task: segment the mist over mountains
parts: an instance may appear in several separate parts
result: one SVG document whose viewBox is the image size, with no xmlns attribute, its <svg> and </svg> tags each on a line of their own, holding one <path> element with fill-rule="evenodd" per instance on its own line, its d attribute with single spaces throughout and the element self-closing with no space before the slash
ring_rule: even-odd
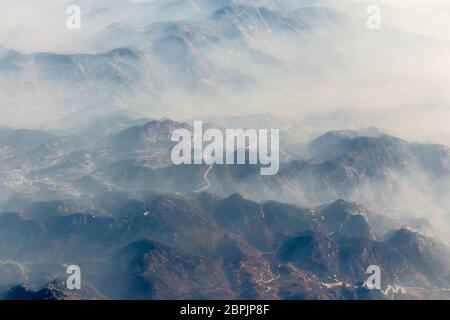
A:
<svg viewBox="0 0 450 320">
<path fill-rule="evenodd" d="M 351 110 L 351 121 L 360 129 L 372 126 L 384 127 L 395 135 L 426 142 L 449 144 L 450 136 L 447 125 L 449 96 L 445 85 L 449 79 L 449 42 L 433 33 L 415 33 L 416 25 L 398 26 L 394 23 L 412 18 L 411 8 L 404 8 L 403 14 L 399 14 L 399 4 L 382 3 L 383 26 L 379 33 L 366 28 L 367 4 L 355 2 L 319 1 L 121 1 L 75 1 L 82 9 L 82 30 L 69 30 L 65 27 L 67 2 L 52 1 L 35 8 L 25 0 L 19 6 L 5 2 L 4 34 L 0 35 L 0 95 L 3 101 L 2 124 L 19 127 L 59 127 L 76 126 L 95 115 L 102 115 L 120 110 L 130 112 L 136 117 L 167 118 L 185 120 L 194 117 L 237 115 L 266 112 L 273 113 L 273 106 L 277 105 L 277 114 L 299 119 L 314 113 L 326 114 L 341 109 Z M 22 13 L 29 18 L 25 25 L 16 18 Z M 438 4 L 430 2 L 428 10 L 438 12 Z M 47 41 L 33 41 L 40 38 Z"/>
<path fill-rule="evenodd" d="M 450 79 L 449 43 L 444 28 L 438 28 L 438 8 L 447 8 L 437 0 L 425 6 L 429 14 L 436 13 L 436 23 L 425 23 L 422 33 L 414 22 L 416 3 L 406 9 L 398 1 L 380 3 L 383 14 L 382 30 L 366 29 L 366 5 L 356 1 L 198 0 L 166 1 L 72 1 L 82 9 L 82 29 L 70 31 L 65 26 L 68 1 L 49 1 L 41 5 L 6 0 L 1 6 L 0 42 L 0 299 L 52 300 L 61 299 L 449 299 L 450 263 L 449 235 L 450 217 L 450 99 L 446 85 Z M 280 170 L 275 176 L 260 176 L 260 165 L 174 165 L 170 159 L 175 129 L 191 129 L 194 120 L 202 120 L 206 128 L 280 129 Z M 83 276 L 82 290 L 67 290 L 65 267 L 75 264 L 81 267 Z M 370 290 L 365 283 L 369 265 L 378 265 L 382 272 L 382 290 Z"/>
</svg>

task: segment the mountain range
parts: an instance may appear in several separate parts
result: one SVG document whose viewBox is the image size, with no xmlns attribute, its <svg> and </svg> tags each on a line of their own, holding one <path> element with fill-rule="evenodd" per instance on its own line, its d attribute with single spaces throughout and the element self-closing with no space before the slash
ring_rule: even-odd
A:
<svg viewBox="0 0 450 320">
<path fill-rule="evenodd" d="M 391 26 L 388 6 L 381 30 L 368 30 L 365 3 L 346 5 L 339 1 L 220 0 L 74 1 L 82 7 L 82 30 L 52 30 L 54 21 L 62 21 L 58 5 L 40 22 L 30 19 L 28 27 L 6 28 L 0 34 L 0 300 L 169 299 L 330 299 L 351 300 L 380 299 L 450 299 L 450 208 L 450 143 L 448 131 L 448 75 L 444 74 L 450 55 L 448 41 Z M 180 129 L 192 131 L 194 121 L 202 121 L 204 129 L 278 129 L 280 133 L 280 165 L 277 175 L 261 176 L 261 164 L 219 164 L 175 165 L 171 159 L 173 131 Z M 68 290 L 66 268 L 74 264 L 81 268 L 82 290 Z M 374 265 L 381 271 L 381 288 L 372 289 L 367 282 Z M 7 17 L 14 17 L 14 5 L 6 4 Z"/>
<path fill-rule="evenodd" d="M 425 178 L 444 184 L 449 172 L 449 150 L 446 146 L 411 143 L 385 134 L 378 130 L 328 132 L 312 141 L 299 151 L 305 158 L 286 150 L 279 174 L 272 177 L 259 176 L 258 166 L 214 165 L 207 175 L 207 165 L 173 165 L 170 160 L 171 132 L 177 128 L 190 128 L 190 124 L 169 120 L 133 119 L 114 117 L 106 121 L 96 122 L 75 134 L 58 131 L 3 129 L 6 138 L 2 141 L 2 196 L 0 220 L 2 284 L 4 299 L 185 299 L 367 299 L 416 298 L 428 291 L 430 295 L 445 296 L 449 280 L 449 252 L 433 217 L 405 215 L 391 206 L 389 201 L 370 210 L 367 206 L 379 200 L 350 192 L 365 185 L 385 188 L 403 177 L 416 177 L 419 170 Z M 64 267 L 68 264 L 80 265 L 87 286 L 81 293 L 64 290 Z M 365 287 L 366 270 L 369 265 L 379 265 L 382 271 L 383 290 L 372 291 Z M 405 288 L 406 293 L 390 294 L 388 287 Z M 97 139 L 88 139 L 95 130 Z M 367 189 L 374 194 L 380 189 Z"/>
</svg>

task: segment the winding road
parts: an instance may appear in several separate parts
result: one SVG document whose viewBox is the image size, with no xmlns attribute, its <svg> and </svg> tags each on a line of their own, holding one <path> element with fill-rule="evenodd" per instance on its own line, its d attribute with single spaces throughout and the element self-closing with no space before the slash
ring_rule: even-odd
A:
<svg viewBox="0 0 450 320">
<path fill-rule="evenodd" d="M 208 179 L 208 175 L 209 173 L 212 169 L 213 165 L 210 165 L 206 171 L 205 172 L 203 176 L 204 180 L 205 180 L 206 186 L 205 186 L 201 188 L 196 191 L 195 192 L 195 193 L 199 193 L 204 191 L 208 189 L 210 185 L 210 183 Z"/>
</svg>

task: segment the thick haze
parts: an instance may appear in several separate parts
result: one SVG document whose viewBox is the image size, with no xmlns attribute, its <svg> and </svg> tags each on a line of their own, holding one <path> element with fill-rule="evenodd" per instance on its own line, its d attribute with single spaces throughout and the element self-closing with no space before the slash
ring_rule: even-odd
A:
<svg viewBox="0 0 450 320">
<path fill-rule="evenodd" d="M 378 126 L 394 134 L 420 141 L 431 141 L 449 144 L 450 94 L 448 87 L 450 80 L 450 26 L 448 22 L 450 7 L 449 1 L 264 1 L 156 1 L 118 0 L 106 1 L 79 1 L 47 0 L 37 4 L 33 1 L 23 0 L 14 1 L 4 0 L 1 5 L 0 22 L 0 38 L 1 52 L 12 49 L 29 54 L 36 52 L 79 53 L 104 53 L 119 47 L 132 48 L 146 59 L 145 83 L 132 84 L 133 93 L 126 89 L 119 93 L 109 83 L 93 84 L 113 91 L 114 102 L 87 94 L 87 81 L 78 79 L 64 83 L 57 90 L 52 80 L 46 84 L 47 75 L 29 63 L 21 76 L 11 82 L 9 78 L 0 78 L 0 100 L 3 110 L 2 125 L 25 126 L 58 125 L 81 114 L 88 118 L 91 113 L 99 115 L 125 109 L 141 116 L 187 119 L 206 115 L 239 114 L 266 112 L 297 118 L 301 118 L 313 112 L 325 113 L 339 109 L 353 110 L 357 126 Z M 149 48 L 156 48 L 150 37 L 159 33 L 153 23 L 164 21 L 202 21 L 214 24 L 211 18 L 212 13 L 228 3 L 259 4 L 273 10 L 291 10 L 305 6 L 321 6 L 336 9 L 340 21 L 331 23 L 327 17 L 316 17 L 313 30 L 289 32 L 252 29 L 250 25 L 245 41 L 249 48 L 244 50 L 240 44 L 223 41 L 204 48 L 191 47 L 198 60 L 198 65 L 192 66 L 195 80 L 203 86 L 193 94 L 191 86 L 174 82 L 166 73 L 171 63 L 149 53 Z M 66 9 L 69 4 L 79 4 L 82 11 L 82 28 L 78 31 L 69 31 L 66 27 Z M 381 8 L 382 27 L 378 32 L 366 29 L 367 7 L 374 4 Z M 225 82 L 236 83 L 236 74 L 246 82 L 247 86 L 226 87 L 216 78 L 223 77 Z M 281 65 L 273 66 L 260 54 L 274 60 Z M 202 74 L 208 75 L 216 71 L 218 76 L 205 79 Z"/>
</svg>

